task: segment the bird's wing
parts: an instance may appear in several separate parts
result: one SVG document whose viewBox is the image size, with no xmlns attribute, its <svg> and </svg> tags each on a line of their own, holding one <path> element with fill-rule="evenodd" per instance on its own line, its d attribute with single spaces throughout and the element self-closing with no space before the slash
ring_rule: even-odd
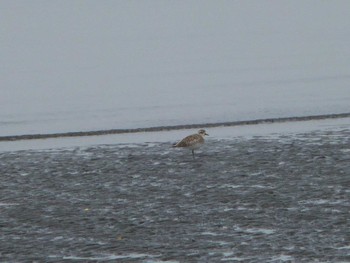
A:
<svg viewBox="0 0 350 263">
<path fill-rule="evenodd" d="M 200 135 L 196 134 L 194 134 L 186 137 L 176 144 L 175 143 L 175 147 L 186 147 L 190 145 L 192 145 L 196 143 L 200 143 L 204 140 L 203 139 Z"/>
</svg>

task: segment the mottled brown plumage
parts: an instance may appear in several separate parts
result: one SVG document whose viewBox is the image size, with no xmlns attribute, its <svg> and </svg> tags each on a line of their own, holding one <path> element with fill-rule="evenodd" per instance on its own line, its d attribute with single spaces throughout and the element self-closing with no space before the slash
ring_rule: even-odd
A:
<svg viewBox="0 0 350 263">
<path fill-rule="evenodd" d="M 179 147 L 188 148 L 192 150 L 192 154 L 194 159 L 194 150 L 199 148 L 200 147 L 204 144 L 204 136 L 208 135 L 205 130 L 201 129 L 202 130 L 199 130 L 197 134 L 193 134 L 186 137 L 174 145 L 174 147 Z"/>
</svg>

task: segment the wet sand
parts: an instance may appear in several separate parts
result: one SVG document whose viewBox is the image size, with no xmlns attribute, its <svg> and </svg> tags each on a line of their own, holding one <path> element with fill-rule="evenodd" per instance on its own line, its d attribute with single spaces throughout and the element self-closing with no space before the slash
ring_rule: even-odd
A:
<svg viewBox="0 0 350 263">
<path fill-rule="evenodd" d="M 103 262 L 107 261 L 124 262 L 306 262 L 314 261 L 335 262 L 350 262 L 350 129 L 266 137 L 240 138 L 229 140 L 209 140 L 193 160 L 190 151 L 170 148 L 171 143 L 160 143 L 107 145 L 56 150 L 17 151 L 0 153 L 0 258 L 2 262 L 69 262 Z"/>
</svg>

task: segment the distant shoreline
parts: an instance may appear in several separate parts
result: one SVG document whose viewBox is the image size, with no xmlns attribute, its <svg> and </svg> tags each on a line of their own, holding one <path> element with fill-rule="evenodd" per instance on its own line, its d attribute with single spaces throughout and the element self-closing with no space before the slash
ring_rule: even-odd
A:
<svg viewBox="0 0 350 263">
<path fill-rule="evenodd" d="M 299 116 L 292 117 L 272 118 L 259 119 L 242 121 L 222 122 L 213 123 L 193 124 L 176 125 L 168 126 L 161 126 L 141 128 L 119 129 L 97 130 L 93 131 L 71 132 L 54 133 L 42 134 L 30 134 L 6 136 L 0 136 L 0 141 L 17 141 L 22 140 L 45 139 L 54 138 L 71 137 L 94 136 L 117 134 L 135 133 L 144 132 L 151 132 L 166 131 L 186 129 L 202 128 L 225 127 L 235 126 L 263 124 L 268 123 L 279 123 L 288 122 L 307 121 L 329 119 L 341 118 L 345 118 L 350 117 L 350 113 L 341 113 L 337 114 L 325 114 L 321 115 Z"/>
</svg>

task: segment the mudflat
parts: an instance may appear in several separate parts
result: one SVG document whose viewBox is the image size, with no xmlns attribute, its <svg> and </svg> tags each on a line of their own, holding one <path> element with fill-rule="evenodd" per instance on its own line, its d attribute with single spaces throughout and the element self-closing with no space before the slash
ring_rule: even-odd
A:
<svg viewBox="0 0 350 263">
<path fill-rule="evenodd" d="M 209 139 L 193 160 L 190 151 L 173 149 L 170 143 L 157 143 L 113 145 L 46 150 L 5 152 L 0 154 L 0 258 L 2 262 L 60 262 L 64 260 L 78 262 L 96 261 L 149 262 L 218 262 L 222 261 L 263 262 L 303 262 L 318 261 L 343 262 L 350 261 L 350 129 L 333 131 L 324 131 L 264 137 L 240 138 L 229 140 Z"/>
</svg>

